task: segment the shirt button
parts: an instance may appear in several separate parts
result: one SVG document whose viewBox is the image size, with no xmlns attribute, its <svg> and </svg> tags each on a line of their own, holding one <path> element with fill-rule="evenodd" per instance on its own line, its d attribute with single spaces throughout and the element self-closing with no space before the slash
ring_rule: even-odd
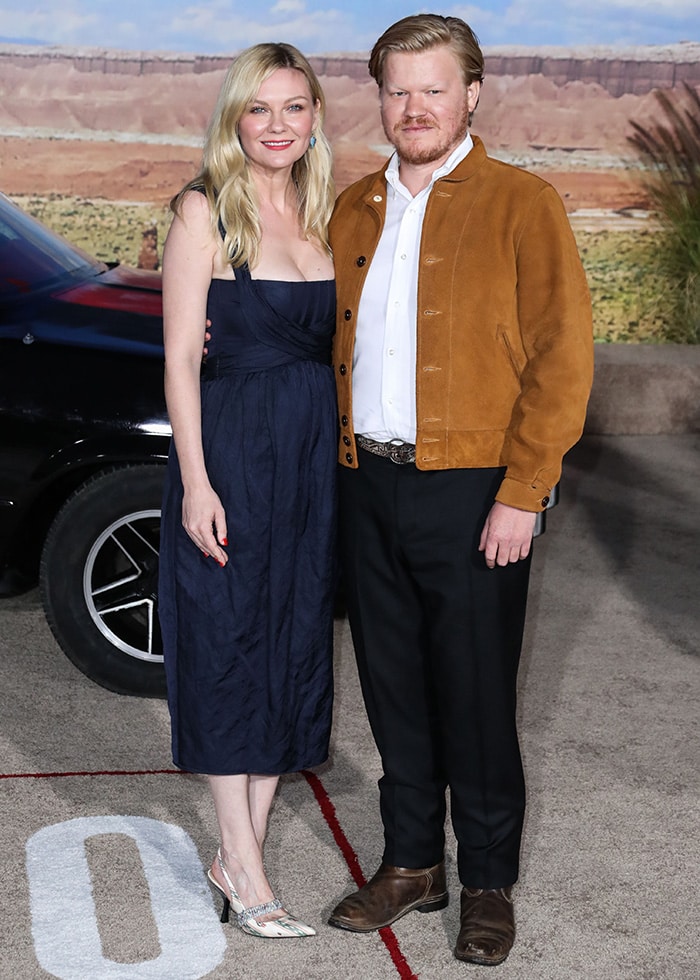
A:
<svg viewBox="0 0 700 980">
<path fill-rule="evenodd" d="M 393 356 L 395 353 L 395 349 L 391 349 L 390 347 L 387 352 L 389 356 Z"/>
<path fill-rule="evenodd" d="M 339 366 L 339 373 L 344 377 L 347 373 L 347 367 L 344 363 Z"/>
<path fill-rule="evenodd" d="M 347 322 L 348 321 L 352 318 L 352 314 L 351 310 L 347 309 L 346 309 L 344 313 L 344 318 Z"/>
<path fill-rule="evenodd" d="M 399 257 L 403 260 L 406 260 L 407 257 L 405 253 L 404 253 Z"/>
<path fill-rule="evenodd" d="M 363 267 L 366 263 L 366 257 L 362 255 L 356 259 L 356 265 L 359 267 Z"/>
</svg>

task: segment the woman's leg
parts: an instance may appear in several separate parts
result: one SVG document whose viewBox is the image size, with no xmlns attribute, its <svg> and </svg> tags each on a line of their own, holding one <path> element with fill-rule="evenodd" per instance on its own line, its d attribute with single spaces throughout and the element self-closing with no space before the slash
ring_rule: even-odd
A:
<svg viewBox="0 0 700 980">
<path fill-rule="evenodd" d="M 221 836 L 221 856 L 240 899 L 246 908 L 266 903 L 275 898 L 264 871 L 262 857 L 262 846 L 265 835 L 269 811 L 278 781 L 278 776 L 251 776 L 242 774 L 227 776 L 208 776 Z M 212 874 L 224 889 L 226 885 L 216 859 L 212 866 Z M 270 917 L 278 917 L 286 913 L 279 911 Z"/>
<path fill-rule="evenodd" d="M 249 801 L 252 826 L 262 854 L 264 842 L 266 837 L 269 813 L 279 780 L 279 776 L 269 776 L 250 774 L 249 779 Z"/>
</svg>

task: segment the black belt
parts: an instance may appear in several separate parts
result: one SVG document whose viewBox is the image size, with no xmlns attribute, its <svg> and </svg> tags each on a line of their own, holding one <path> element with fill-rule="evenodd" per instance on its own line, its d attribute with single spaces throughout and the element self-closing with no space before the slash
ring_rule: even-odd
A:
<svg viewBox="0 0 700 980">
<path fill-rule="evenodd" d="M 415 463 L 416 457 L 416 448 L 414 444 L 399 441 L 381 442 L 372 439 L 364 435 L 357 435 L 356 440 L 358 447 L 366 451 L 378 456 L 389 459 L 396 464 L 402 464 Z"/>
</svg>

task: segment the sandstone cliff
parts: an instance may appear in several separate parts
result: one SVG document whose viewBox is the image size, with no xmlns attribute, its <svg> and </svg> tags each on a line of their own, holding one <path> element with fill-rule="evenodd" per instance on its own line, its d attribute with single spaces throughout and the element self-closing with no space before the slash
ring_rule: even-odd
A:
<svg viewBox="0 0 700 980">
<path fill-rule="evenodd" d="M 692 85 L 700 85 L 700 42 L 684 42 L 673 45 L 620 48 L 598 46 L 562 47 L 543 47 L 536 52 L 526 47 L 485 47 L 486 75 L 517 77 L 541 75 L 561 86 L 573 81 L 598 85 L 615 98 L 625 94 L 642 95 L 656 88 L 672 87 L 685 81 Z M 78 72 L 136 76 L 161 74 L 170 75 L 197 75 L 224 71 L 230 63 L 231 57 L 157 52 L 131 52 L 112 49 L 70 48 L 0 44 L 0 72 L 6 64 L 28 69 L 59 63 L 70 66 Z M 367 55 L 354 53 L 312 56 L 310 60 L 317 74 L 328 77 L 344 76 L 359 82 L 367 81 Z"/>
<path fill-rule="evenodd" d="M 58 188 L 104 187 L 104 194 L 125 193 L 141 199 L 162 198 L 189 177 L 196 167 L 202 136 L 230 58 L 153 52 L 124 52 L 101 49 L 0 45 L 0 164 L 4 189 L 19 193 Z M 686 43 L 669 46 L 627 49 L 587 48 L 486 48 L 486 81 L 473 128 L 496 154 L 536 169 L 622 172 L 635 165 L 627 141 L 631 119 L 648 119 L 655 109 L 654 90 L 688 84 L 700 87 L 700 44 Z M 376 84 L 367 76 L 366 55 L 351 53 L 312 57 L 312 63 L 321 77 L 328 101 L 326 129 L 336 151 L 336 176 L 340 187 L 381 162 L 388 149 L 378 116 Z M 571 207 L 587 206 L 587 200 L 570 186 L 559 187 Z M 634 205 L 638 191 L 628 192 L 628 177 L 617 205 Z M 112 186 L 120 173 L 119 192 Z M 60 140 L 60 153 L 56 153 L 54 140 Z"/>
</svg>

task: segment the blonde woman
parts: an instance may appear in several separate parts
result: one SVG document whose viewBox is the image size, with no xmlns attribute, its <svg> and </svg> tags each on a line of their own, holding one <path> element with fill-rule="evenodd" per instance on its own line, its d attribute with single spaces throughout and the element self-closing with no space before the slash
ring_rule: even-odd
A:
<svg viewBox="0 0 700 980">
<path fill-rule="evenodd" d="M 330 348 L 334 325 L 335 289 L 326 229 L 334 200 L 330 149 L 322 130 L 324 103 L 321 87 L 307 60 L 289 44 L 259 44 L 243 52 L 232 65 L 223 84 L 206 138 L 201 171 L 172 201 L 174 216 L 163 255 L 165 387 L 173 434 L 162 520 L 160 602 L 175 764 L 208 776 L 222 841 L 208 875 L 224 901 L 223 922 L 232 907 L 237 925 L 255 936 L 277 938 L 314 935 L 314 929 L 292 916 L 275 896 L 263 866 L 263 847 L 269 812 L 280 774 L 318 765 L 327 759 L 332 699 L 332 608 L 335 576 L 334 559 L 336 423 Z M 207 317 L 216 325 L 200 378 L 203 326 Z"/>
</svg>

